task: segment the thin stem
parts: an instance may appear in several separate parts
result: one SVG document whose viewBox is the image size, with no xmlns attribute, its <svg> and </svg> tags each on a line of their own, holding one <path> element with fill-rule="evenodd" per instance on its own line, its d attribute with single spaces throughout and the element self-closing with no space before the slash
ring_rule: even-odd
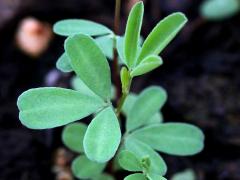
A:
<svg viewBox="0 0 240 180">
<path fill-rule="evenodd" d="M 113 42 L 114 40 L 114 45 L 113 52 L 114 56 L 113 61 L 113 68 L 114 78 L 114 82 L 116 87 L 116 91 L 117 101 L 120 98 L 121 94 L 121 86 L 119 76 L 119 70 L 118 59 L 117 46 L 117 42 L 116 35 L 119 34 L 120 18 L 121 1 L 122 0 L 116 0 L 115 9 L 114 27 L 114 31 L 115 35 Z"/>
<path fill-rule="evenodd" d="M 114 27 L 114 34 L 115 32 L 114 41 L 114 45 L 113 54 L 114 52 L 113 66 L 114 80 L 116 87 L 117 105 L 116 112 L 117 116 L 119 116 L 123 105 L 128 94 L 128 92 L 122 92 L 122 97 L 121 94 L 121 85 L 119 75 L 118 55 L 117 50 L 117 39 L 116 35 L 119 34 L 120 19 L 121 1 L 122 0 L 116 0 L 115 3 L 115 10 Z M 128 90 L 129 89 L 130 89 L 131 82 L 130 82 Z"/>
<path fill-rule="evenodd" d="M 113 78 L 116 89 L 116 92 L 117 102 L 120 101 L 121 101 L 122 97 L 120 100 L 121 94 L 121 85 L 119 75 L 118 55 L 117 48 L 117 36 L 119 33 L 120 19 L 121 1 L 122 0 L 116 0 L 115 3 L 115 10 L 114 27 L 114 34 L 115 34 L 113 38 L 113 56 L 114 54 L 113 61 Z M 109 163 L 109 170 L 111 174 L 114 174 L 113 162 L 113 158 Z M 122 106 L 125 100 L 122 100 L 123 101 L 121 107 L 118 106 L 117 109 L 120 109 L 119 113 L 116 112 L 117 116 L 119 116 L 121 109 Z M 125 99 L 127 97 L 123 98 Z"/>
<path fill-rule="evenodd" d="M 127 93 L 123 93 L 122 96 L 119 101 L 117 107 L 116 112 L 117 116 L 119 116 L 124 103 L 128 94 Z"/>
<path fill-rule="evenodd" d="M 114 30 L 115 34 L 119 34 L 120 19 L 120 14 L 121 4 L 121 0 L 116 0 L 115 9 L 115 13 L 114 26 Z"/>
</svg>

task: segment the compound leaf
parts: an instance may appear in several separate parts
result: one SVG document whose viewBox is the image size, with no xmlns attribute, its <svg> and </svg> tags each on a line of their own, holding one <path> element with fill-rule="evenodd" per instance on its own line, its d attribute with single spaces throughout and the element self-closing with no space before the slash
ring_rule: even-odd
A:
<svg viewBox="0 0 240 180">
<path fill-rule="evenodd" d="M 131 77 L 133 77 L 137 76 L 142 75 L 151 71 L 155 69 L 161 65 L 162 65 L 163 61 L 162 61 L 161 57 L 155 55 L 151 55 L 147 57 L 140 63 L 140 64 L 133 69 L 131 73 Z"/>
<path fill-rule="evenodd" d="M 32 129 L 43 129 L 52 128 L 64 125 L 83 118 L 95 112 L 106 104 L 98 97 L 91 97 L 76 91 L 67 89 L 51 87 L 41 88 L 31 89 L 21 94 L 18 99 L 17 104 L 20 111 L 19 117 L 22 124 Z"/>
<path fill-rule="evenodd" d="M 98 23 L 87 20 L 77 19 L 65 19 L 67 20 L 62 20 L 55 23 L 53 29 L 54 32 L 59 35 L 66 36 L 70 36 L 78 34 L 83 34 L 91 36 L 97 36 L 101 35 L 112 34 L 112 31 L 106 27 Z"/>
<path fill-rule="evenodd" d="M 65 49 L 67 54 L 70 59 L 71 63 L 73 69 L 76 73 L 81 79 L 93 92 L 101 97 L 105 100 L 109 100 L 111 95 L 111 85 L 110 68 L 106 58 L 98 46 L 91 37 L 84 35 L 77 35 L 68 38 L 65 43 Z"/>
<path fill-rule="evenodd" d="M 119 125 L 118 120 L 112 108 L 113 107 L 108 107 L 100 112 L 92 121 L 88 127 L 84 139 L 84 150 L 88 158 L 94 161 L 101 162 L 105 162 L 109 160 L 113 157 L 117 150 L 120 143 L 121 137 L 121 133 Z"/>
<path fill-rule="evenodd" d="M 144 158 L 149 157 L 150 161 L 151 161 L 150 172 L 157 173 L 155 174 L 163 175 L 166 173 L 167 169 L 167 167 L 164 161 L 160 155 L 156 152 L 149 146 L 132 137 L 130 136 L 126 138 L 125 142 L 125 146 L 126 150 L 133 152 L 139 159 L 140 160 L 142 160 Z"/>
<path fill-rule="evenodd" d="M 140 54 L 138 58 L 137 63 L 138 64 L 144 59 L 148 56 L 153 54 L 158 55 L 169 43 L 177 34 L 183 27 L 186 23 L 187 19 L 184 14 L 177 12 L 179 13 L 174 13 L 168 16 L 158 23 L 156 26 L 148 36 L 144 43 Z"/>
<path fill-rule="evenodd" d="M 134 173 L 136 174 L 132 174 L 124 178 L 124 180 L 148 180 L 143 174 L 139 173 Z"/>
<path fill-rule="evenodd" d="M 75 176 L 78 178 L 83 179 L 93 178 L 101 174 L 106 165 L 105 163 L 99 163 L 91 161 L 84 155 L 80 155 L 82 156 L 78 156 L 72 163 L 71 168 L 74 175 Z"/>
<path fill-rule="evenodd" d="M 147 123 L 148 119 L 149 121 L 153 115 L 153 114 L 157 113 L 164 104 L 166 102 L 167 96 L 166 91 L 161 88 L 156 86 L 152 86 L 143 91 L 138 97 L 138 98 L 135 102 L 130 110 L 130 111 L 127 118 L 127 131 L 130 131 L 139 127 Z"/>
<path fill-rule="evenodd" d="M 129 151 L 123 150 L 118 156 L 118 161 L 121 167 L 126 170 L 135 172 L 138 171 L 142 171 L 142 168 L 139 160 L 133 153 Z"/>
<path fill-rule="evenodd" d="M 201 130 L 195 126 L 189 124 L 181 123 L 165 123 L 163 124 L 153 125 L 137 130 L 131 134 L 133 137 L 147 144 L 153 148 L 159 151 L 174 155 L 181 155 L 179 156 L 188 155 L 193 155 L 199 152 L 203 149 L 203 146 L 204 136 Z"/>
<path fill-rule="evenodd" d="M 81 153 L 84 152 L 83 145 L 83 141 L 84 135 L 87 129 L 87 126 L 85 124 L 81 123 L 73 123 L 64 127 L 64 129 L 62 133 L 62 140 L 65 145 L 66 146 L 73 151 Z"/>
<path fill-rule="evenodd" d="M 71 72 L 73 71 L 72 67 L 70 63 L 70 61 L 66 54 L 67 53 L 63 53 L 57 61 L 56 64 L 57 69 L 58 69 L 63 72 Z"/>
<path fill-rule="evenodd" d="M 128 67 L 130 68 L 134 66 L 138 53 L 139 42 L 143 16 L 144 8 L 143 2 L 139 2 L 133 7 L 129 15 L 126 28 L 124 44 L 124 50 L 125 58 Z"/>
</svg>

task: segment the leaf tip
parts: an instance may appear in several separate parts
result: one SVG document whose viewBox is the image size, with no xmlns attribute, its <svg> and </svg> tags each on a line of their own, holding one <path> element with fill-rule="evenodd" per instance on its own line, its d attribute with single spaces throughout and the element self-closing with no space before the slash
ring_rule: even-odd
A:
<svg viewBox="0 0 240 180">
<path fill-rule="evenodd" d="M 181 18 L 182 22 L 183 20 L 184 25 L 188 20 L 187 16 L 183 13 L 181 12 L 176 12 L 171 15 L 176 16 L 178 16 L 180 18 Z"/>
</svg>

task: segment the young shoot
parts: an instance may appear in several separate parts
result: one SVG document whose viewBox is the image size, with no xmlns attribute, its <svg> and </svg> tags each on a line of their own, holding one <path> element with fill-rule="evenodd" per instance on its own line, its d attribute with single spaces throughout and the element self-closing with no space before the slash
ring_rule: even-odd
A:
<svg viewBox="0 0 240 180">
<path fill-rule="evenodd" d="M 48 129 L 66 125 L 62 134 L 63 143 L 70 149 L 80 155 L 72 161 L 72 172 L 77 178 L 98 180 L 103 179 L 114 179 L 114 171 L 121 168 L 132 173 L 124 180 L 165 180 L 165 175 L 167 171 L 167 166 L 160 154 L 164 153 L 177 156 L 189 156 L 200 152 L 203 148 L 204 136 L 201 130 L 195 126 L 184 123 L 163 123 L 161 110 L 167 99 L 167 93 L 162 87 L 152 86 L 145 89 L 139 94 L 132 93 L 130 88 L 135 77 L 148 73 L 162 65 L 164 61 L 159 55 L 182 29 L 188 20 L 183 13 L 177 12 L 166 17 L 156 25 L 144 41 L 140 35 L 144 11 L 143 2 L 139 2 L 134 5 L 129 15 L 124 36 L 119 35 L 103 25 L 91 21 L 79 19 L 68 19 L 57 22 L 54 26 L 54 33 L 66 37 L 64 45 L 65 50 L 57 62 L 57 68 L 65 73 L 73 72 L 77 75 L 73 77 L 72 84 L 74 90 L 57 87 L 49 87 L 30 89 L 20 95 L 17 102 L 20 111 L 19 117 L 22 124 L 31 129 Z M 113 86 L 111 80 L 111 73 L 108 59 L 114 59 L 113 48 L 116 48 L 119 59 L 118 64 L 121 69 L 120 77 L 122 88 L 122 95 L 120 99 L 115 99 Z M 110 173 L 106 174 L 105 170 L 109 162 L 120 168 L 113 168 Z M 90 115 L 93 119 L 88 125 L 80 121 Z M 119 127 L 123 116 L 126 120 L 125 127 Z M 115 108 L 113 101 L 117 102 Z"/>
</svg>

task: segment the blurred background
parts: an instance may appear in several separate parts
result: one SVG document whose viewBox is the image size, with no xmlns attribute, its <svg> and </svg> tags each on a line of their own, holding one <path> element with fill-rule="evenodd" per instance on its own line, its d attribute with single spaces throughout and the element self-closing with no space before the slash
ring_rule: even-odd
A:
<svg viewBox="0 0 240 180">
<path fill-rule="evenodd" d="M 165 50 L 161 55 L 164 61 L 164 65 L 151 73 L 136 79 L 132 90 L 137 93 L 145 87 L 153 84 L 162 86 L 167 90 L 169 98 L 167 104 L 163 109 L 163 113 L 165 121 L 189 122 L 198 126 L 204 131 L 206 137 L 204 150 L 198 155 L 191 157 L 179 157 L 163 155 L 168 165 L 167 178 L 174 179 L 179 172 L 188 173 L 197 180 L 240 180 L 240 23 L 239 0 L 210 0 L 206 1 L 198 0 L 145 0 L 145 13 L 142 34 L 144 39 L 158 21 L 173 12 L 180 11 L 185 13 L 189 19 L 188 24 L 180 34 Z M 69 18 L 79 18 L 93 20 L 112 28 L 114 13 L 114 0 L 0 0 L 0 180 L 68 180 L 73 178 L 68 170 L 71 159 L 74 155 L 62 146 L 60 135 L 62 128 L 38 131 L 24 128 L 18 119 L 18 110 L 16 106 L 17 97 L 24 91 L 30 88 L 46 86 L 53 86 L 70 87 L 69 82 L 72 74 L 64 74 L 56 69 L 55 65 L 56 61 L 63 51 L 64 38 L 53 34 L 52 25 L 59 20 Z M 123 0 L 121 12 L 121 35 L 123 34 L 128 13 L 131 7 L 137 0 Z M 118 179 L 122 179 L 127 172 L 117 174 Z"/>
</svg>

